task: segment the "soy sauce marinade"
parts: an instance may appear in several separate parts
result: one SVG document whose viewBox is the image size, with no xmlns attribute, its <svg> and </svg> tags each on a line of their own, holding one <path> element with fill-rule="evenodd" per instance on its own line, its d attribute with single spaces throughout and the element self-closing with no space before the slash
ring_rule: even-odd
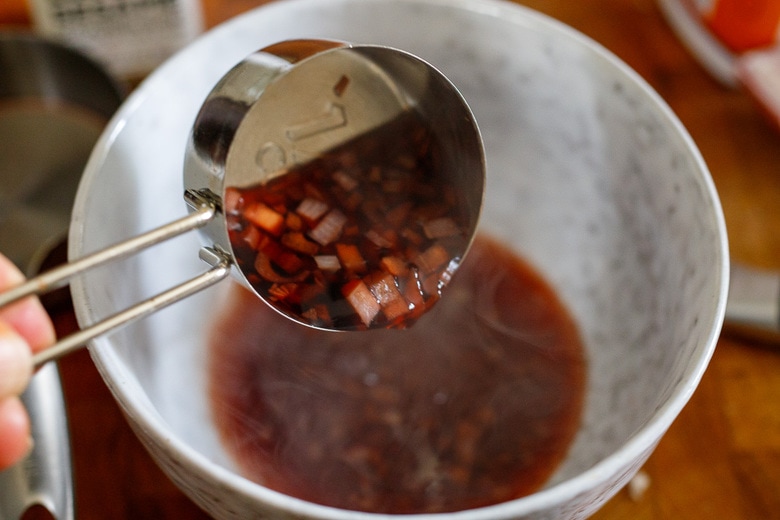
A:
<svg viewBox="0 0 780 520">
<path fill-rule="evenodd" d="M 411 324 L 440 298 L 441 291 L 457 268 L 470 240 L 462 210 L 465 206 L 448 176 L 447 164 L 435 135 L 417 113 L 410 111 L 372 131 L 358 137 L 262 185 L 243 189 L 228 188 L 225 197 L 226 216 L 235 258 L 250 283 L 277 308 L 312 325 L 331 329 L 402 328 Z"/>
<path fill-rule="evenodd" d="M 213 416 L 224 445 L 246 477 L 280 492 L 312 502 L 345 509 L 397 514 L 457 511 L 499 503 L 531 493 L 546 481 L 565 455 L 579 424 L 585 384 L 584 352 L 575 324 L 550 287 L 525 262 L 496 242 L 480 234 L 441 301 L 410 328 L 403 330 L 379 330 L 334 334 L 305 327 L 284 318 L 237 284 L 210 338 L 209 384 Z"/>
</svg>

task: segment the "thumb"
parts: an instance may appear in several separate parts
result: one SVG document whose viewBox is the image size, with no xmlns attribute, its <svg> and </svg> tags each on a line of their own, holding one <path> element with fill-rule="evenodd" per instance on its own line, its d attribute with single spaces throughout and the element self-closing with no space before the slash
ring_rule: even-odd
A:
<svg viewBox="0 0 780 520">
<path fill-rule="evenodd" d="M 32 359 L 30 347 L 16 331 L 4 322 L 0 321 L 0 399 L 7 397 L 21 394 L 26 387 L 32 374 Z"/>
</svg>

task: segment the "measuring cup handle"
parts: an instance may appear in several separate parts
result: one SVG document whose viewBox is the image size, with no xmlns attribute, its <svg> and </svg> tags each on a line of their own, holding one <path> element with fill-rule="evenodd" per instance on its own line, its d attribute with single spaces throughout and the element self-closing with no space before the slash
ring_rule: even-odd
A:
<svg viewBox="0 0 780 520">
<path fill-rule="evenodd" d="M 129 256 L 151 246 L 205 225 L 215 217 L 220 209 L 217 201 L 211 194 L 188 190 L 183 194 L 187 204 L 195 210 L 186 216 L 142 234 L 65 264 L 37 276 L 0 294 L 0 308 L 32 295 L 39 295 L 66 285 L 71 278 L 94 267 Z M 212 266 L 210 270 L 192 279 L 69 336 L 32 358 L 36 368 L 49 361 L 57 358 L 82 346 L 91 339 L 137 320 L 210 286 L 225 278 L 230 272 L 232 261 L 229 254 L 213 248 L 203 248 L 200 253 L 201 258 Z"/>
<path fill-rule="evenodd" d="M 209 198 L 202 194 L 188 190 L 185 194 L 185 199 L 190 206 L 195 208 L 195 212 L 165 225 L 70 262 L 39 275 L 19 285 L 0 293 L 0 308 L 15 302 L 23 298 L 34 294 L 39 295 L 66 285 L 71 278 L 94 267 L 129 256 L 142 250 L 189 231 L 203 226 L 214 218 L 218 210 L 216 204 Z"/>
<path fill-rule="evenodd" d="M 89 327 L 64 338 L 51 347 L 33 356 L 33 364 L 37 368 L 48 362 L 71 352 L 83 346 L 92 339 L 138 320 L 161 309 L 190 296 L 219 282 L 229 275 L 231 267 L 231 261 L 227 254 L 212 248 L 203 248 L 200 252 L 200 258 L 212 266 L 211 269 L 185 282 L 113 315 Z"/>
</svg>

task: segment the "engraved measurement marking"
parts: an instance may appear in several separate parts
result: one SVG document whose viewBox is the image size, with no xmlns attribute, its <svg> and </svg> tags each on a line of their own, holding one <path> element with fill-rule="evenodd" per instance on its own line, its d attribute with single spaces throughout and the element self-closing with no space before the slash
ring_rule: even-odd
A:
<svg viewBox="0 0 780 520">
<path fill-rule="evenodd" d="M 289 150 L 281 144 L 271 141 L 267 142 L 261 146 L 255 156 L 255 163 L 263 173 L 271 173 L 283 169 L 291 158 L 295 162 L 300 162 L 312 154 L 296 148 L 296 143 L 300 141 L 347 125 L 346 111 L 342 105 L 330 102 L 322 114 L 302 123 L 292 125 L 285 131 L 285 135 L 292 145 Z M 334 88 L 337 95 L 342 95 L 349 82 L 343 76 Z"/>
<path fill-rule="evenodd" d="M 321 115 L 303 123 L 291 126 L 286 130 L 285 134 L 287 138 L 294 142 L 322 133 L 345 126 L 347 123 L 346 114 L 343 106 L 331 102 L 325 112 Z"/>
<path fill-rule="evenodd" d="M 255 157 L 255 164 L 265 173 L 269 173 L 277 171 L 283 168 L 287 162 L 287 155 L 283 147 L 273 142 L 267 142 L 260 148 Z"/>
</svg>

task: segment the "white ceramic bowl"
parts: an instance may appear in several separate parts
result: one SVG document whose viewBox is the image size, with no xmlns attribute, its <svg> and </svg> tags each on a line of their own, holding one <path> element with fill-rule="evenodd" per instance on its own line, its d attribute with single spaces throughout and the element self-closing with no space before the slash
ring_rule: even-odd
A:
<svg viewBox="0 0 780 520">
<path fill-rule="evenodd" d="M 515 501 L 452 515 L 464 519 L 534 518 L 585 518 L 630 480 L 691 396 L 713 352 L 724 313 L 728 271 L 727 240 L 721 210 L 710 176 L 693 142 L 667 106 L 634 72 L 597 44 L 553 20 L 511 3 L 491 0 L 293 0 L 270 4 L 224 24 L 175 56 L 143 83 L 120 110 L 92 155 L 78 195 L 71 232 L 71 255 L 78 255 L 185 215 L 181 175 L 184 147 L 193 119 L 206 95 L 221 76 L 248 53 L 281 39 L 321 37 L 388 45 L 414 53 L 437 67 L 459 87 L 474 113 L 484 135 L 488 168 L 486 204 L 480 226 L 528 258 L 548 279 L 575 317 L 587 346 L 589 377 L 583 422 L 567 458 L 543 490 Z M 172 479 L 197 503 L 217 518 L 304 518 L 363 519 L 371 516 L 328 508 L 281 495 L 237 476 L 210 422 L 205 391 L 205 341 L 210 317 L 219 305 L 222 285 L 92 344 L 94 359 L 143 443 Z M 72 288 L 80 322 L 88 323 L 205 269 L 197 257 L 199 237 L 193 234 L 167 242 L 137 257 L 92 272 Z"/>
</svg>

